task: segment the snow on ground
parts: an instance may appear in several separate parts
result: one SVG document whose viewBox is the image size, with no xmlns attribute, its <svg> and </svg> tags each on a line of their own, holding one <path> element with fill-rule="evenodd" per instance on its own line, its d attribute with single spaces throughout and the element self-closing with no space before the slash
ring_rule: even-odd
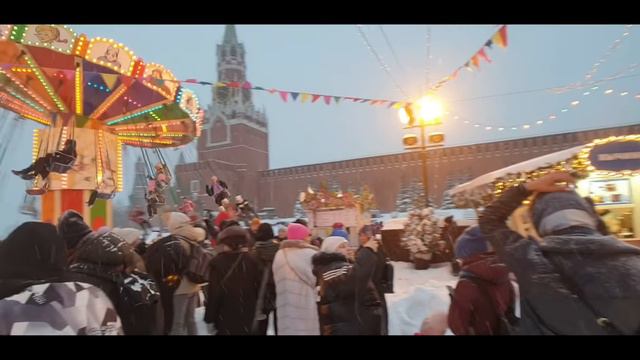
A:
<svg viewBox="0 0 640 360">
<path fill-rule="evenodd" d="M 451 274 L 451 268 L 449 263 L 437 264 L 426 270 L 416 270 L 411 262 L 392 262 L 394 267 L 394 294 L 386 294 L 388 314 L 388 325 L 389 335 L 412 335 L 419 331 L 423 320 L 434 312 L 447 312 L 450 300 L 446 286 L 455 287 L 458 278 Z"/>
<path fill-rule="evenodd" d="M 435 312 L 440 311 L 447 312 L 450 301 L 446 285 L 454 287 L 458 279 L 451 274 L 450 264 L 446 263 L 433 265 L 429 270 L 415 270 L 413 263 L 401 262 L 392 262 L 394 267 L 394 293 L 386 295 L 389 318 L 389 335 L 412 335 L 420 330 L 420 325 L 425 318 Z M 203 320 L 204 316 L 204 307 L 196 308 L 196 318 L 199 335 L 207 335 L 207 327 Z M 267 335 L 274 335 L 273 325 L 271 317 Z"/>
</svg>

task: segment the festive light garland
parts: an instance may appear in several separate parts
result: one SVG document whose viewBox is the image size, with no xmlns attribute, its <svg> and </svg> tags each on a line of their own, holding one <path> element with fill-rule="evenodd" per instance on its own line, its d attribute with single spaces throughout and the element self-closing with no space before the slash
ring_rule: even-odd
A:
<svg viewBox="0 0 640 360">
<path fill-rule="evenodd" d="M 162 104 L 164 105 L 159 105 L 143 111 L 137 112 L 109 122 L 106 124 L 110 126 L 130 119 L 141 116 L 153 111 L 164 107 L 166 105 Z"/>
<path fill-rule="evenodd" d="M 558 117 L 581 104 L 581 100 L 573 100 L 565 107 L 564 107 L 558 112 L 551 113 L 544 117 L 544 118 L 517 125 L 503 126 L 498 126 L 470 121 L 465 119 L 462 123 L 478 128 L 482 128 L 487 131 L 493 130 L 502 132 L 509 129 L 513 131 L 518 130 L 525 130 L 529 129 L 534 125 L 542 125 L 550 121 L 558 120 Z M 593 95 L 595 90 L 599 90 L 600 86 L 594 86 L 588 91 L 583 93 L 582 96 L 586 96 Z M 614 89 L 609 88 L 601 93 L 604 95 L 609 95 L 614 93 Z M 620 96 L 625 96 L 630 93 L 627 91 L 622 91 L 617 94 Z M 459 115 L 454 115 L 452 119 L 457 120 L 462 117 Z M 635 99 L 640 100 L 640 93 L 634 96 Z"/>
</svg>

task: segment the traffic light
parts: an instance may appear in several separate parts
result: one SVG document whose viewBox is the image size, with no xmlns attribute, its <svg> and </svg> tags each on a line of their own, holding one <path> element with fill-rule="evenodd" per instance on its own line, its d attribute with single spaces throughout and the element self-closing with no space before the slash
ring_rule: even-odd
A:
<svg viewBox="0 0 640 360">
<path fill-rule="evenodd" d="M 436 133 L 432 133 L 428 136 L 428 140 L 430 144 L 440 144 L 444 142 L 445 138 L 445 137 L 444 133 L 440 132 L 434 132 Z"/>
</svg>

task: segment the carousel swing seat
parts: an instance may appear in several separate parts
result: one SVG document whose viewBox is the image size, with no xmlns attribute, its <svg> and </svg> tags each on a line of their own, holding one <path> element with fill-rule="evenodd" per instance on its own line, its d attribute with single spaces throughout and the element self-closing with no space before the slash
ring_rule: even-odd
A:
<svg viewBox="0 0 640 360">
<path fill-rule="evenodd" d="M 52 159 L 51 163 L 49 167 L 50 172 L 59 173 L 63 174 L 68 172 L 74 165 L 76 161 L 76 157 L 65 153 L 61 151 L 56 151 L 56 152 Z"/>
<path fill-rule="evenodd" d="M 27 194 L 33 196 L 38 196 L 43 195 L 48 192 L 49 186 L 49 182 L 45 181 L 43 185 L 40 187 L 33 187 L 29 189 L 25 190 Z"/>
</svg>

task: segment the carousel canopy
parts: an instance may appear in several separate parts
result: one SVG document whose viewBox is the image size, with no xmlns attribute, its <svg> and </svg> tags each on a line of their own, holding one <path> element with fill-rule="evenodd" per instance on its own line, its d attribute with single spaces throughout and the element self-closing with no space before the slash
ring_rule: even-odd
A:
<svg viewBox="0 0 640 360">
<path fill-rule="evenodd" d="M 105 130 L 117 136 L 119 141 L 128 145 L 147 147 L 170 147 L 182 145 L 190 142 L 199 135 L 203 113 L 194 92 L 181 87 L 171 71 L 158 64 L 146 63 L 125 46 L 110 39 L 100 38 L 88 39 L 84 34 L 78 35 L 67 26 L 59 25 L 0 25 L 0 106 L 31 120 L 47 125 L 59 125 Z"/>
</svg>

